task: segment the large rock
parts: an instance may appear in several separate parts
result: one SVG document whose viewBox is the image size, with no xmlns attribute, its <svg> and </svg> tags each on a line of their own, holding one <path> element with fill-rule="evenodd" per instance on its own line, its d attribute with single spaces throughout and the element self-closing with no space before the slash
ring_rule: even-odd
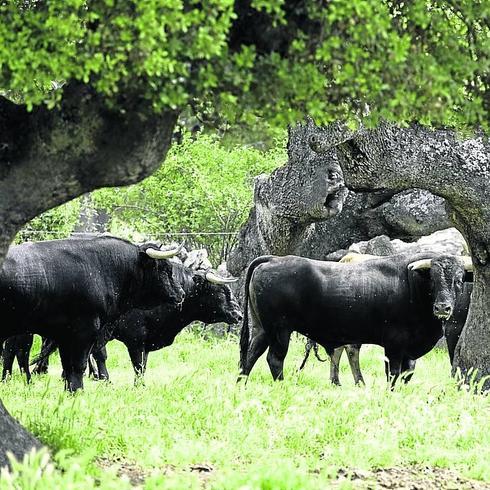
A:
<svg viewBox="0 0 490 490">
<path fill-rule="evenodd" d="M 382 256 L 408 252 L 417 253 L 426 251 L 437 252 L 442 254 L 465 255 L 469 254 L 467 245 L 465 240 L 461 233 L 455 228 L 448 228 L 446 229 L 437 231 L 427 236 L 424 236 L 414 242 L 408 242 L 398 239 L 391 240 L 385 235 L 379 236 L 367 241 L 364 241 L 353 244 L 349 247 L 350 251 L 366 254 L 378 255 Z"/>
</svg>

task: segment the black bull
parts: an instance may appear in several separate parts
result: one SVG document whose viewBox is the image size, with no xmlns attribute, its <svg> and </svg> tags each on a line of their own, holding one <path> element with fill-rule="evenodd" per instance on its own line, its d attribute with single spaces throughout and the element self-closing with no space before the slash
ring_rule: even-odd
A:
<svg viewBox="0 0 490 490">
<path fill-rule="evenodd" d="M 0 272 L 0 314 L 3 323 L 0 329 L 0 345 L 9 336 L 27 333 L 36 333 L 51 338 L 57 342 L 65 375 L 67 389 L 73 391 L 83 387 L 82 378 L 90 349 L 101 333 L 102 326 L 132 308 L 153 308 L 165 300 L 171 303 L 183 302 L 184 293 L 173 277 L 171 262 L 162 258 L 172 255 L 172 251 L 164 253 L 151 245 L 137 246 L 126 241 L 111 237 L 98 237 L 91 239 L 74 239 L 29 243 L 11 247 Z"/>
<path fill-rule="evenodd" d="M 442 320 L 450 317 L 462 289 L 465 267 L 462 259 L 453 256 L 422 253 L 415 255 L 402 254 L 350 265 L 319 261 L 293 256 L 281 257 L 267 256 L 256 259 L 249 265 L 245 285 L 245 299 L 250 314 L 252 327 L 250 333 L 246 309 L 240 342 L 240 367 L 242 376 L 248 376 L 258 358 L 269 348 L 267 360 L 274 379 L 282 379 L 284 360 L 288 349 L 291 332 L 297 331 L 322 345 L 328 351 L 346 344 L 371 343 L 384 347 L 387 360 L 387 376 L 394 382 L 401 373 L 410 371 L 413 367 L 413 361 L 430 351 L 443 334 Z M 428 269 L 427 259 L 432 259 Z M 424 261 L 424 268 L 419 268 Z"/>
<path fill-rule="evenodd" d="M 236 324 L 243 318 L 240 308 L 229 287 L 224 283 L 211 282 L 205 278 L 207 274 L 199 272 L 189 272 L 189 280 L 183 286 L 185 293 L 185 298 L 180 308 L 170 304 L 164 304 L 154 309 L 146 311 L 135 309 L 123 315 L 111 325 L 112 337 L 124 343 L 127 348 L 136 375 L 135 384 L 144 377 L 149 352 L 161 349 L 172 344 L 177 334 L 185 327 L 195 321 L 200 321 L 208 324 L 220 322 L 231 324 Z M 104 352 L 93 352 L 100 372 L 108 376 L 107 370 L 105 366 Z M 217 281 L 234 282 L 222 278 Z"/>
<path fill-rule="evenodd" d="M 172 263 L 173 276 L 183 290 L 185 295 L 183 302 L 177 305 L 172 303 L 164 302 L 157 307 L 150 310 L 133 309 L 125 313 L 106 327 L 109 339 L 118 339 L 126 345 L 136 374 L 136 383 L 144 376 L 149 352 L 161 349 L 172 344 L 177 334 L 185 327 L 195 321 L 201 321 L 207 324 L 221 322 L 236 324 L 241 320 L 242 316 L 239 305 L 228 285 L 237 279 L 222 277 L 211 271 L 194 270 L 177 263 Z M 104 346 L 91 351 L 97 366 L 97 376 L 101 379 L 109 379 L 109 374 L 106 367 L 107 352 Z M 43 341 L 42 352 L 37 362 L 37 371 L 47 372 L 47 358 L 56 348 L 56 342 Z M 26 350 L 19 337 L 12 337 L 6 344 L 11 343 L 14 348 L 21 346 Z M 23 368 L 27 374 L 29 369 Z"/>
</svg>

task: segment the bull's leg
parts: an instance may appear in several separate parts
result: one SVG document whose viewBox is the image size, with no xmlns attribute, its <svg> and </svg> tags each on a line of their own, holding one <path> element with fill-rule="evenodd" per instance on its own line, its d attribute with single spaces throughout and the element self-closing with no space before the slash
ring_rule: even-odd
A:
<svg viewBox="0 0 490 490">
<path fill-rule="evenodd" d="M 135 386 L 144 385 L 145 359 L 147 358 L 147 354 L 145 357 L 145 351 L 143 345 L 127 345 L 128 353 L 129 353 L 134 370 L 135 374 L 135 378 L 134 382 Z"/>
<path fill-rule="evenodd" d="M 65 390 L 70 391 L 70 383 L 69 381 L 71 377 L 72 367 L 71 348 L 70 350 L 69 345 L 65 345 L 64 343 L 59 345 L 59 350 L 60 358 L 62 366 L 62 379 L 64 380 L 64 384 Z"/>
<path fill-rule="evenodd" d="M 106 346 L 104 346 L 99 349 L 91 351 L 94 358 L 97 366 L 98 375 L 97 379 L 109 381 L 109 374 L 106 366 L 107 354 Z"/>
<path fill-rule="evenodd" d="M 360 368 L 359 360 L 359 356 L 361 344 L 349 344 L 345 346 L 352 374 L 356 385 L 365 384 Z"/>
<path fill-rule="evenodd" d="M 27 334 L 22 336 L 22 339 L 19 339 L 17 354 L 16 355 L 20 370 L 25 373 L 27 383 L 30 383 L 31 379 L 31 375 L 29 365 L 29 359 L 30 351 L 32 347 L 33 339 L 33 334 Z"/>
<path fill-rule="evenodd" d="M 412 378 L 416 363 L 416 361 L 412 359 L 405 357 L 404 357 L 402 361 L 401 368 L 402 380 L 403 378 L 404 383 L 408 383 L 411 379 Z"/>
<path fill-rule="evenodd" d="M 70 338 L 59 342 L 59 350 L 65 378 L 65 387 L 68 391 L 73 392 L 83 388 L 83 374 L 87 366 L 88 359 L 92 346 L 95 341 L 95 332 L 97 332 L 97 324 L 91 328 L 87 325 L 91 320 L 84 322 L 84 327 L 78 329 L 77 334 L 73 334 Z"/>
<path fill-rule="evenodd" d="M 283 330 L 278 332 L 276 338 L 270 343 L 267 358 L 270 370 L 274 380 L 283 380 L 284 378 L 283 372 L 284 360 L 287 354 L 291 332 L 289 331 Z"/>
<path fill-rule="evenodd" d="M 13 365 L 16 353 L 16 343 L 13 337 L 9 337 L 5 342 L 2 355 L 3 359 L 2 381 L 5 381 L 12 376 Z"/>
<path fill-rule="evenodd" d="M 267 348 L 269 344 L 266 332 L 262 330 L 255 333 L 250 343 L 247 353 L 247 357 L 246 361 L 245 366 L 240 373 L 239 380 L 243 377 L 248 377 L 255 364 L 259 358 L 263 355 Z"/>
<path fill-rule="evenodd" d="M 237 381 L 239 381 L 243 378 L 247 378 L 258 359 L 263 355 L 269 344 L 268 337 L 253 309 L 250 313 L 251 325 L 251 340 L 247 352 L 247 358 L 245 364 L 240 373 Z"/>
<path fill-rule="evenodd" d="M 91 345 L 86 345 L 79 351 L 73 353 L 72 360 L 72 370 L 70 375 L 68 379 L 68 386 L 69 391 L 74 392 L 80 389 L 83 389 L 83 375 L 86 369 Z"/>
<path fill-rule="evenodd" d="M 390 388 L 393 389 L 397 380 L 401 373 L 402 357 L 399 353 L 388 353 L 385 349 L 385 357 L 388 359 L 385 363 L 385 371 L 387 376 L 387 380 L 390 385 Z"/>
<path fill-rule="evenodd" d="M 339 375 L 339 368 L 340 360 L 345 346 L 342 346 L 334 349 L 326 348 L 327 353 L 330 359 L 330 379 L 331 383 L 335 385 L 340 386 Z"/>
<path fill-rule="evenodd" d="M 143 376 L 146 372 L 147 364 L 149 352 L 145 350 L 143 358 Z"/>
</svg>

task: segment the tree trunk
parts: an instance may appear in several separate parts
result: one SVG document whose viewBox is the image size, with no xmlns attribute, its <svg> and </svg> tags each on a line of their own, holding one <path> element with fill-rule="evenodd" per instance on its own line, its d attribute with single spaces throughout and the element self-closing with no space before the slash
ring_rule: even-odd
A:
<svg viewBox="0 0 490 490">
<path fill-rule="evenodd" d="M 10 452 L 18 459 L 22 460 L 23 456 L 33 448 L 37 449 L 41 448 L 41 443 L 27 431 L 14 419 L 10 415 L 5 408 L 2 402 L 0 400 L 0 432 L 1 436 L 0 449 L 0 468 L 10 465 L 9 464 L 6 453 L 6 450 Z"/>
<path fill-rule="evenodd" d="M 396 192 L 412 188 L 425 189 L 445 199 L 449 210 L 449 216 L 467 241 L 475 269 L 472 301 L 469 314 L 457 347 L 453 365 L 453 372 L 459 368 L 467 382 L 471 378 L 471 369 L 477 369 L 475 380 L 490 375 L 490 199 L 490 146 L 488 138 L 480 135 L 472 139 L 463 139 L 454 132 L 447 130 L 430 130 L 416 125 L 404 129 L 388 124 L 382 124 L 379 128 L 370 130 L 363 129 L 353 132 L 338 125 L 325 128 L 322 143 L 327 152 L 336 146 L 347 186 L 355 190 L 369 191 L 380 190 Z M 486 378 L 482 385 L 484 389 L 490 389 L 490 379 Z"/>
<path fill-rule="evenodd" d="M 128 93 L 122 94 L 114 106 L 107 106 L 103 97 L 99 95 L 89 86 L 71 82 L 63 88 L 63 97 L 60 107 L 51 111 L 43 107 L 36 107 L 30 113 L 27 108 L 0 96 L 0 266 L 16 233 L 29 220 L 47 210 L 80 195 L 100 187 L 131 184 L 151 174 L 165 159 L 177 117 L 176 111 L 154 114 L 148 102 L 135 94 Z M 0 402 L 0 466 L 6 463 L 6 452 L 10 451 L 20 458 L 33 447 L 40 447 L 40 443 L 10 416 Z"/>
<path fill-rule="evenodd" d="M 457 375 L 459 370 L 466 378 L 471 380 L 473 370 L 478 370 L 475 374 L 475 380 L 481 380 L 483 376 L 490 376 L 490 309 L 488 304 L 490 301 L 490 266 L 479 267 L 479 273 L 476 273 L 470 308 L 465 326 L 455 350 L 455 356 L 453 366 L 453 375 Z M 486 390 L 490 389 L 490 380 L 483 381 L 482 388 Z"/>
</svg>

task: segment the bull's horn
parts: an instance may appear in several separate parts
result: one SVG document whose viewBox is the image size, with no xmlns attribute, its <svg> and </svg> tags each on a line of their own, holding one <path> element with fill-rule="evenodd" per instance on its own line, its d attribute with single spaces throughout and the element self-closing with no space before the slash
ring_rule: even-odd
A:
<svg viewBox="0 0 490 490">
<path fill-rule="evenodd" d="M 235 282 L 239 279 L 237 278 L 232 277 L 230 278 L 226 278 L 218 275 L 211 271 L 207 271 L 209 272 L 206 272 L 205 277 L 209 282 L 216 284 L 221 284 L 221 285 Z"/>
<path fill-rule="evenodd" d="M 462 259 L 464 266 L 465 270 L 470 272 L 474 271 L 474 266 L 471 257 L 467 256 L 461 256 L 460 258 Z"/>
<path fill-rule="evenodd" d="M 146 249 L 146 254 L 150 257 L 156 259 L 167 259 L 173 257 L 179 253 L 182 249 L 184 244 L 182 243 L 176 248 L 168 250 L 163 250 L 159 249 L 159 250 L 151 248 Z"/>
<path fill-rule="evenodd" d="M 407 265 L 409 270 L 414 270 L 427 269 L 431 267 L 431 264 L 432 260 L 430 259 L 423 259 L 421 260 L 415 261 Z"/>
</svg>

